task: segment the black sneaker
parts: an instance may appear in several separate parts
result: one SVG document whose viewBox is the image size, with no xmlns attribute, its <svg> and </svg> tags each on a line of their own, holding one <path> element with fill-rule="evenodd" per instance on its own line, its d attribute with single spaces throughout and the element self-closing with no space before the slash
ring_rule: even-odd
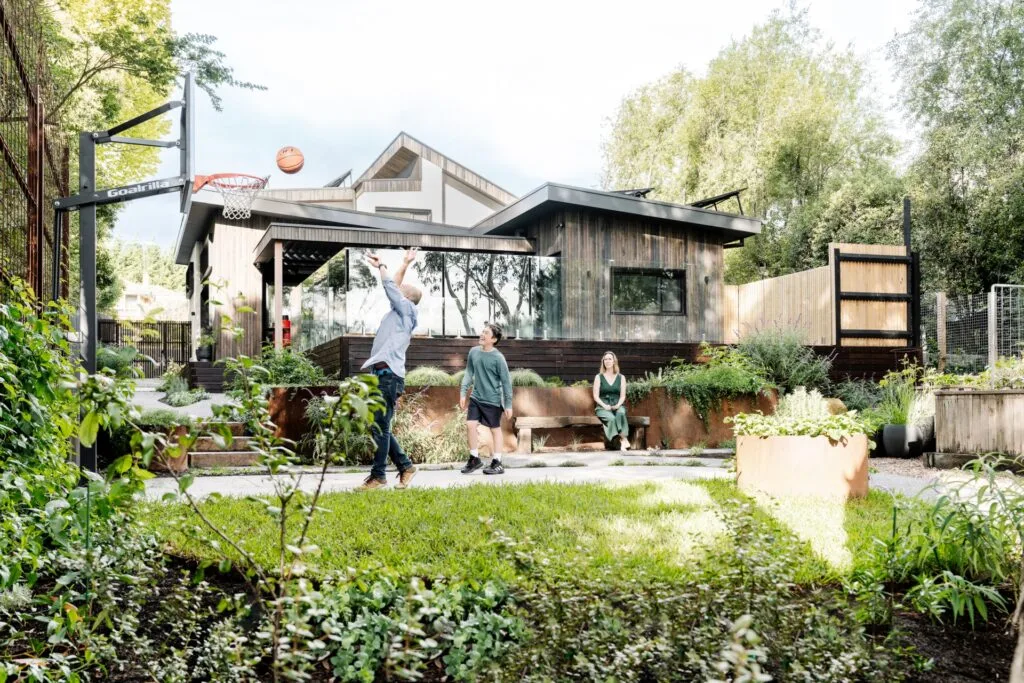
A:
<svg viewBox="0 0 1024 683">
<path fill-rule="evenodd" d="M 483 474 L 490 475 L 503 474 L 505 471 L 501 461 L 498 459 L 492 459 L 490 465 L 483 469 Z"/>
<path fill-rule="evenodd" d="M 461 469 L 461 473 L 465 474 L 469 474 L 483 467 L 483 461 L 477 456 L 471 455 L 468 460 L 465 466 Z"/>
</svg>

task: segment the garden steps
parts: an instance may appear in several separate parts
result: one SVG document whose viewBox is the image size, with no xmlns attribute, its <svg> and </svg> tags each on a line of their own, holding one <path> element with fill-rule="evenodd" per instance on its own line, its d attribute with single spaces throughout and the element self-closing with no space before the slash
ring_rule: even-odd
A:
<svg viewBox="0 0 1024 683">
<path fill-rule="evenodd" d="M 207 361 L 189 361 L 188 368 L 188 378 L 190 387 L 195 388 L 201 388 L 210 393 L 223 393 L 224 387 L 224 366 Z"/>
<path fill-rule="evenodd" d="M 233 438 L 222 446 L 218 445 L 215 439 L 211 436 L 200 436 L 193 445 L 189 453 L 189 463 L 191 468 L 200 469 L 227 467 L 244 467 L 258 464 L 259 454 L 252 449 L 253 437 L 243 436 L 245 429 L 245 424 L 236 422 L 226 424 Z"/>
</svg>

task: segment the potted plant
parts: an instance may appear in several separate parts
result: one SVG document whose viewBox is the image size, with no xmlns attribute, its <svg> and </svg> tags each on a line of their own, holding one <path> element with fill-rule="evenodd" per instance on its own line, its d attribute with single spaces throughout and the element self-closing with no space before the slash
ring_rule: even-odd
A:
<svg viewBox="0 0 1024 683">
<path fill-rule="evenodd" d="M 834 415 L 829 413 L 827 402 L 818 393 L 799 390 L 780 400 L 776 414 L 746 413 L 727 420 L 733 423 L 736 437 L 736 463 L 737 485 L 746 492 L 760 492 L 778 496 L 791 495 L 847 499 L 866 496 L 868 492 L 868 425 L 853 411 Z"/>
<path fill-rule="evenodd" d="M 879 383 L 883 388 L 883 398 L 878 408 L 878 412 L 882 423 L 882 443 L 887 457 L 905 458 L 910 456 L 918 443 L 917 431 L 910 421 L 911 412 L 915 401 L 917 370 L 915 366 L 908 366 L 901 371 L 888 373 Z"/>
<path fill-rule="evenodd" d="M 214 347 L 216 342 L 216 338 L 213 334 L 212 328 L 204 327 L 200 336 L 197 342 L 196 357 L 198 361 L 212 361 L 214 354 Z"/>
</svg>

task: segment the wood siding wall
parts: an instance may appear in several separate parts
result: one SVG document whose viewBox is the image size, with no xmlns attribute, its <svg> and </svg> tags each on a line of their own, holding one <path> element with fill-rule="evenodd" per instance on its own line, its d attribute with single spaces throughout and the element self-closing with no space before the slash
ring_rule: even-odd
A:
<svg viewBox="0 0 1024 683">
<path fill-rule="evenodd" d="M 209 247 L 211 278 L 214 282 L 224 282 L 223 287 L 218 291 L 211 289 L 210 298 L 220 304 L 211 303 L 211 322 L 220 331 L 221 315 L 227 315 L 244 330 L 244 336 L 238 341 L 224 331 L 218 333 L 217 356 L 221 358 L 242 355 L 256 356 L 260 352 L 263 323 L 262 316 L 263 282 L 262 275 L 253 264 L 254 251 L 269 223 L 266 217 L 255 216 L 249 221 L 217 222 L 214 228 L 212 241 Z M 240 306 L 247 306 L 254 309 L 256 313 L 238 313 Z"/>
<path fill-rule="evenodd" d="M 723 340 L 723 323 L 721 315 L 724 299 L 722 238 L 696 228 L 687 228 L 583 209 L 565 209 L 540 219 L 528 228 L 527 235 L 535 240 L 538 255 L 561 254 L 563 335 L 576 338 L 644 341 L 719 342 Z M 611 267 L 686 269 L 686 315 L 625 315 L 612 313 Z"/>
<path fill-rule="evenodd" d="M 936 391 L 935 423 L 936 427 L 936 449 L 938 453 L 965 454 L 996 452 L 1015 456 L 1024 454 L 1024 391 L 1014 390 L 994 390 L 990 391 Z"/>
<path fill-rule="evenodd" d="M 799 329 L 804 331 L 806 343 L 817 345 L 830 345 L 834 343 L 835 321 L 832 305 L 832 272 L 829 265 L 814 269 L 740 285 L 725 285 L 725 310 L 722 315 L 725 322 L 724 341 L 734 343 L 745 334 L 764 329 Z"/>
<path fill-rule="evenodd" d="M 667 365 L 676 357 L 694 363 L 699 359 L 699 343 L 656 343 L 529 340 L 507 339 L 499 347 L 511 368 L 522 367 L 532 369 L 546 377 L 557 376 L 568 382 L 594 379 L 602 353 L 611 349 L 619 358 L 621 371 L 628 377 L 641 377 Z M 870 348 L 839 348 L 832 346 L 814 346 L 814 352 L 833 359 L 831 376 L 837 381 L 849 377 L 878 379 L 888 371 L 899 367 L 903 358 L 921 360 L 917 350 Z M 407 371 L 422 366 L 440 367 L 449 373 L 464 369 L 466 356 L 477 341 L 472 339 L 430 338 L 417 337 L 412 340 L 407 356 Z M 348 336 L 334 339 L 310 350 L 307 354 L 330 375 L 348 376 L 357 373 L 369 355 L 373 340 L 371 336 Z"/>
</svg>

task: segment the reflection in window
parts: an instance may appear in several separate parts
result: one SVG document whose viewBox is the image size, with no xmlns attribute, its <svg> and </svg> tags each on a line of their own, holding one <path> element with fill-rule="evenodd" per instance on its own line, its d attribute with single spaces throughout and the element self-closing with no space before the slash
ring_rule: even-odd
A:
<svg viewBox="0 0 1024 683">
<path fill-rule="evenodd" d="M 640 268 L 612 268 L 612 313 L 685 315 L 685 270 L 646 269 Z"/>
</svg>

